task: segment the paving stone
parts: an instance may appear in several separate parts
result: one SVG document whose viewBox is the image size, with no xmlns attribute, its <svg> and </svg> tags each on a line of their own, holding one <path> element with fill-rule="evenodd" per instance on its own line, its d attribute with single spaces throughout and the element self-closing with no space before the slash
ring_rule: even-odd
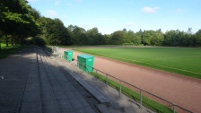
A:
<svg viewBox="0 0 201 113">
<path fill-rule="evenodd" d="M 75 97 L 74 96 L 72 92 L 68 90 L 69 91 L 64 91 L 65 94 L 67 99 L 71 99 Z"/>
<path fill-rule="evenodd" d="M 32 62 L 31 58 L 34 57 L 32 53 L 33 52 L 33 48 L 25 48 L 22 53 L 18 53 L 9 57 L 2 59 L 0 59 L 0 76 L 4 76 L 5 78 L 4 80 L 0 80 L 0 113 L 18 113 L 20 109 L 21 104 L 24 90 L 25 89 L 26 79 L 29 77 L 26 75 L 29 75 L 29 70 L 31 66 L 31 62 Z"/>
<path fill-rule="evenodd" d="M 58 103 L 59 108 L 61 112 L 63 112 L 67 113 L 73 111 L 73 109 L 71 105 L 68 101 L 67 99 L 65 99 L 57 101 Z"/>
<path fill-rule="evenodd" d="M 40 97 L 40 92 L 38 91 L 25 91 L 23 98 L 23 102 L 40 102 L 41 98 Z"/>
<path fill-rule="evenodd" d="M 54 92 L 54 93 L 56 100 L 65 100 L 66 98 L 66 94 L 65 96 L 64 92 L 62 92 L 61 90 L 59 91 Z"/>
<path fill-rule="evenodd" d="M 83 107 L 82 106 L 76 98 L 70 98 L 72 99 L 68 99 L 68 100 L 72 106 L 74 110 L 75 109 L 82 109 Z"/>
<path fill-rule="evenodd" d="M 90 107 L 85 107 L 85 113 L 97 113 Z"/>
<path fill-rule="evenodd" d="M 41 102 L 28 102 L 26 103 L 27 102 L 23 103 L 20 113 L 42 113 L 42 107 Z"/>
<path fill-rule="evenodd" d="M 82 98 L 78 98 L 79 103 L 81 104 L 83 108 L 88 107 L 89 107 L 89 104 L 86 102 L 87 101 Z"/>
<path fill-rule="evenodd" d="M 55 96 L 52 91 L 42 91 L 41 94 L 41 100 L 42 102 L 49 101 L 56 101 L 55 98 Z"/>
<path fill-rule="evenodd" d="M 60 113 L 58 106 L 56 101 L 48 101 L 46 102 L 42 102 L 42 107 L 43 113 Z"/>
</svg>

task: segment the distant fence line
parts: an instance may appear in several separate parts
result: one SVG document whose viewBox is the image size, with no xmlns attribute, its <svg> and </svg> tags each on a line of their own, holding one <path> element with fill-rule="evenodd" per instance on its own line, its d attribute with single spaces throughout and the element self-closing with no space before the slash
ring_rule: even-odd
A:
<svg viewBox="0 0 201 113">
<path fill-rule="evenodd" d="M 99 73 L 104 76 L 105 76 L 105 83 L 107 87 L 108 83 L 107 85 L 108 81 L 109 76 L 111 78 L 120 84 L 118 90 L 118 91 L 121 96 L 122 92 L 122 88 L 123 84 L 127 86 L 129 86 L 138 90 L 140 91 L 138 93 L 140 94 L 139 99 L 140 99 L 139 103 L 137 102 L 140 106 L 141 107 L 143 107 L 143 97 L 142 99 L 143 94 L 147 94 L 156 98 L 169 104 L 171 106 L 166 106 L 172 109 L 173 113 L 177 113 L 176 112 L 178 108 L 180 112 L 181 110 L 187 113 L 193 113 L 193 112 L 187 109 L 172 102 L 163 98 L 152 93 L 148 91 L 142 89 L 125 81 L 122 80 L 112 75 L 95 68 L 90 66 L 88 66 L 85 64 L 81 65 L 85 67 L 85 68 L 90 67 L 88 68 L 93 68 L 93 70 L 96 74 L 97 75 Z M 53 53 L 54 53 L 58 55 L 63 58 L 63 56 L 65 49 L 63 48 L 56 47 L 52 47 Z M 78 65 L 79 61 L 75 59 L 74 60 L 78 63 L 73 64 L 77 67 L 78 67 Z"/>
</svg>

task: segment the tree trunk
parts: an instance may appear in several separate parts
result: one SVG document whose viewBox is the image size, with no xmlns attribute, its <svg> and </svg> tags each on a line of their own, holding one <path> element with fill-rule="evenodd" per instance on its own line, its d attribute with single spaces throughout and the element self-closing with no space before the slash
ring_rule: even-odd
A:
<svg viewBox="0 0 201 113">
<path fill-rule="evenodd" d="M 14 45 L 14 37 L 15 36 L 11 35 L 11 43 L 13 47 Z"/>
<path fill-rule="evenodd" d="M 1 38 L 0 40 L 0 51 L 1 49 Z"/>
<path fill-rule="evenodd" d="M 8 38 L 6 33 L 6 49 L 8 46 Z"/>
<path fill-rule="evenodd" d="M 23 39 L 20 35 L 20 43 L 22 47 L 23 45 Z"/>
</svg>

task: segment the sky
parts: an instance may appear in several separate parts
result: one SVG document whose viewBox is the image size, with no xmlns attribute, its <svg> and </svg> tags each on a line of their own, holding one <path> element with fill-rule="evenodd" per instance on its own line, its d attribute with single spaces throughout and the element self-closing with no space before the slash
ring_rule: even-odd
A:
<svg viewBox="0 0 201 113">
<path fill-rule="evenodd" d="M 67 28 L 70 25 L 75 25 L 84 28 L 86 31 L 95 27 L 98 28 L 99 32 L 103 34 L 110 34 L 116 31 L 125 29 L 130 30 L 137 32 L 141 29 L 142 30 L 156 30 L 160 29 L 164 32 L 171 30 L 176 30 L 178 29 L 182 31 L 186 31 L 190 28 L 192 28 L 192 32 L 194 33 L 201 29 L 201 0 L 28 0 L 29 4 L 34 8 L 40 12 L 41 16 L 49 17 L 53 19 L 58 17 L 64 24 Z"/>
</svg>

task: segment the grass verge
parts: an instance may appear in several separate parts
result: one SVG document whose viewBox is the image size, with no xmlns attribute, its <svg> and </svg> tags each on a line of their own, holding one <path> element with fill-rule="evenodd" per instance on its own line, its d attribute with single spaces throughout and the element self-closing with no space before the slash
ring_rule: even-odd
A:
<svg viewBox="0 0 201 113">
<path fill-rule="evenodd" d="M 12 46 L 6 47 L 6 45 L 5 44 L 1 44 L 0 57 L 0 59 L 5 58 L 9 56 L 14 54 L 21 49 L 23 48 L 20 46 Z"/>
<path fill-rule="evenodd" d="M 158 103 L 159 102 L 155 102 L 155 101 L 144 96 L 142 96 L 143 100 L 142 98 L 143 107 L 144 106 L 149 109 L 150 109 L 155 112 L 160 113 L 172 113 L 173 111 L 169 108 L 163 105 Z M 131 89 L 124 86 L 121 86 L 121 93 L 123 93 L 123 94 L 137 102 L 140 102 L 140 94 L 137 92 Z M 107 84 L 117 90 L 119 90 L 119 88 L 120 84 L 112 80 L 107 78 Z M 90 74 L 95 77 L 99 79 L 101 81 L 106 83 L 106 77 L 100 74 L 96 74 L 95 72 L 91 72 Z"/>
</svg>

